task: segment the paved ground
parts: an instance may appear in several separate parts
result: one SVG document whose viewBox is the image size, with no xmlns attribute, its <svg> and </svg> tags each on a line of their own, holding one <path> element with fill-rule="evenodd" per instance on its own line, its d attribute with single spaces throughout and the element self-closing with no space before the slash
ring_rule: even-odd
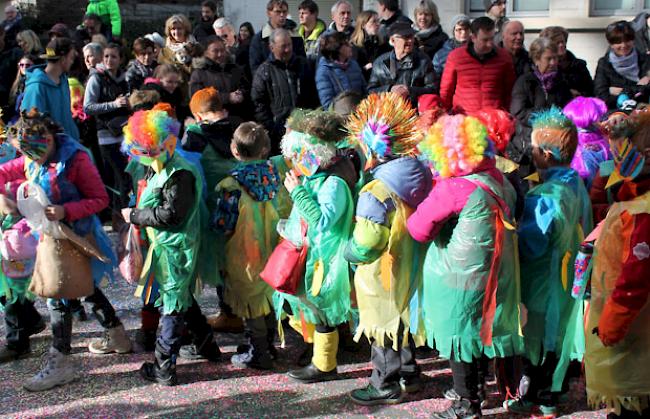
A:
<svg viewBox="0 0 650 419">
<path fill-rule="evenodd" d="M 237 418 L 282 417 L 296 418 L 315 417 L 429 417 L 432 412 L 446 408 L 450 404 L 441 397 L 442 391 L 451 385 L 450 371 L 445 361 L 431 358 L 420 361 L 426 378 L 425 389 L 420 393 L 410 397 L 402 404 L 391 407 L 365 408 L 354 405 L 348 398 L 348 391 L 366 384 L 369 373 L 368 350 L 365 346 L 358 354 L 340 353 L 340 380 L 312 385 L 300 385 L 289 380 L 285 373 L 292 368 L 299 353 L 298 340 L 294 334 L 288 335 L 287 349 L 280 349 L 281 359 L 276 362 L 276 371 L 263 373 L 236 369 L 227 362 L 216 363 L 179 361 L 178 372 L 181 385 L 171 388 L 151 384 L 142 380 L 137 372 L 142 362 L 151 358 L 151 354 L 140 353 L 102 356 L 92 355 L 85 349 L 90 339 L 100 335 L 100 327 L 95 320 L 74 325 L 73 353 L 83 372 L 79 380 L 67 386 L 43 393 L 28 393 L 21 388 L 22 382 L 37 371 L 50 342 L 49 329 L 34 338 L 33 343 L 34 353 L 32 357 L 0 366 L 0 413 L 5 417 L 40 417 L 57 418 L 86 417 L 179 417 L 232 417 Z M 119 315 L 133 336 L 139 325 L 139 301 L 131 295 L 133 287 L 120 280 L 105 290 L 108 297 L 115 305 Z M 604 411 L 590 412 L 586 407 L 583 383 L 573 383 L 571 401 L 562 407 L 562 414 L 572 418 L 604 418 Z M 225 334 L 217 336 L 227 361 L 243 339 L 242 335 Z M 489 418 L 509 418 L 492 396 L 490 405 L 483 413 Z M 215 313 L 215 293 L 208 290 L 199 300 L 206 313 Z M 38 309 L 46 314 L 45 304 L 39 300 Z M 0 325 L 0 331 L 4 337 L 4 328 Z"/>
</svg>

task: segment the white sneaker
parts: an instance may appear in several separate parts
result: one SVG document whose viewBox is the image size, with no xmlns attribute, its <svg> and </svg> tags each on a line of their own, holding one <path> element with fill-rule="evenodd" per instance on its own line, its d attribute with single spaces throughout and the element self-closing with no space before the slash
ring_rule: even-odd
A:
<svg viewBox="0 0 650 419">
<path fill-rule="evenodd" d="M 89 345 L 89 352 L 96 354 L 107 354 L 115 352 L 119 354 L 125 354 L 132 351 L 132 347 L 131 342 L 125 330 L 123 324 L 114 328 L 106 330 L 104 334 L 104 337 L 91 341 Z"/>
<path fill-rule="evenodd" d="M 48 354 L 44 357 L 43 368 L 36 375 L 24 383 L 23 387 L 29 391 L 35 392 L 48 390 L 58 386 L 66 384 L 71 382 L 77 378 L 77 369 L 70 355 L 66 355 L 60 352 L 56 348 L 51 347 Z"/>
</svg>

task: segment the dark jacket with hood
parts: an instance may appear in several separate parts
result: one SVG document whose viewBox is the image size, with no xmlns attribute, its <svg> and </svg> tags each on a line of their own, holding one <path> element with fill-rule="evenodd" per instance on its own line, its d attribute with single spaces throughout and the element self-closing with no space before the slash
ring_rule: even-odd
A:
<svg viewBox="0 0 650 419">
<path fill-rule="evenodd" d="M 368 86 L 368 92 L 372 93 L 379 92 L 388 92 L 393 86 L 402 84 L 408 86 L 410 98 L 412 103 L 417 103 L 417 99 L 423 94 L 436 93 L 438 88 L 434 85 L 435 79 L 431 59 L 425 54 L 417 49 L 414 52 L 404 57 L 401 61 L 397 61 L 396 55 L 394 51 L 389 52 L 382 55 L 374 62 L 370 79 Z"/>
<path fill-rule="evenodd" d="M 428 30 L 421 30 L 416 33 L 415 37 L 417 44 L 421 51 L 425 53 L 432 60 L 437 51 L 441 49 L 444 44 L 449 38 L 440 25 L 436 25 Z"/>
<path fill-rule="evenodd" d="M 315 78 L 304 56 L 293 56 L 288 64 L 277 60 L 271 54 L 266 62 L 262 64 L 254 76 L 251 95 L 255 110 L 255 117 L 269 132 L 272 142 L 272 151 L 276 151 L 280 140 L 285 131 L 284 125 L 287 118 L 294 108 L 316 108 L 319 104 L 315 86 Z"/>
<path fill-rule="evenodd" d="M 251 40 L 249 50 L 249 63 L 252 74 L 255 75 L 257 69 L 268 57 L 270 53 L 269 44 L 269 38 L 273 30 L 270 23 L 266 23 L 262 29 L 262 30 L 255 34 Z M 297 26 L 296 23 L 291 20 L 287 19 L 284 28 L 291 33 L 291 37 L 294 55 L 306 57 L 305 49 L 302 37 L 295 31 Z"/>
<path fill-rule="evenodd" d="M 132 59 L 129 63 L 126 70 L 126 80 L 128 84 L 130 93 L 134 90 L 140 89 L 146 79 L 153 76 L 154 71 L 157 66 L 157 62 L 155 62 L 150 66 L 146 66 L 138 61 L 137 59 Z"/>
<path fill-rule="evenodd" d="M 563 108 L 572 98 L 570 87 L 562 73 L 558 72 L 552 88 L 546 93 L 532 68 L 517 79 L 513 88 L 510 112 L 517 120 L 516 132 L 508 146 L 508 156 L 517 163 L 528 163 L 525 157 L 531 158 L 531 138 L 532 128 L 530 124 L 530 118 L 532 114 L 549 108 L 553 105 Z"/>
<path fill-rule="evenodd" d="M 650 86 L 639 86 L 636 82 L 632 81 L 617 73 L 610 61 L 608 51 L 604 56 L 599 59 L 594 79 L 594 92 L 595 96 L 605 101 L 609 109 L 617 109 L 617 104 L 618 96 L 611 95 L 609 91 L 609 87 L 618 87 L 623 88 L 623 92 L 638 102 L 644 102 L 648 100 L 650 92 Z M 650 57 L 637 51 L 638 57 L 639 79 L 650 73 Z"/>
<path fill-rule="evenodd" d="M 213 24 L 216 18 L 210 19 L 209 21 L 205 21 L 202 17 L 199 22 L 194 26 L 193 34 L 196 39 L 198 43 L 204 44 L 205 40 L 209 37 L 215 35 L 215 32 L 213 28 Z"/>
<path fill-rule="evenodd" d="M 183 149 L 187 151 L 202 153 L 207 146 L 211 146 L 221 158 L 230 159 L 233 157 L 230 149 L 230 144 L 233 136 L 234 130 L 233 124 L 229 118 L 225 118 L 217 121 L 202 122 L 198 124 L 194 124 L 187 127 L 186 137 L 183 143 Z"/>
<path fill-rule="evenodd" d="M 89 115 L 94 116 L 96 120 L 98 133 L 101 141 L 102 131 L 108 131 L 111 136 L 116 137 L 117 128 L 121 124 L 125 124 L 130 113 L 128 107 L 118 107 L 113 102 L 115 99 L 128 93 L 128 85 L 124 72 L 120 71 L 115 78 L 107 71 L 100 68 L 90 69 L 90 75 L 86 87 L 84 99 L 84 112 Z"/>
<path fill-rule="evenodd" d="M 412 20 L 403 14 L 401 10 L 397 10 L 394 15 L 387 19 L 381 19 L 380 22 L 379 33 L 383 39 L 388 39 L 389 28 L 393 23 L 400 22 L 404 22 L 410 24 L 408 25 L 414 24 Z"/>
<path fill-rule="evenodd" d="M 239 117 L 244 120 L 250 120 L 252 109 L 250 101 L 250 82 L 246 75 L 244 68 L 230 61 L 223 65 L 217 63 L 206 57 L 202 57 L 193 60 L 193 68 L 189 82 L 190 96 L 193 96 L 196 91 L 210 86 L 215 87 L 220 94 L 221 102 L 228 111 L 230 115 Z M 229 94 L 238 90 L 243 93 L 245 99 L 243 103 L 239 104 L 230 103 Z"/>
<path fill-rule="evenodd" d="M 634 29 L 635 33 L 635 48 L 643 54 L 650 54 L 650 39 L 648 31 L 647 19 L 650 17 L 650 13 L 644 11 L 638 14 L 631 23 Z"/>
</svg>

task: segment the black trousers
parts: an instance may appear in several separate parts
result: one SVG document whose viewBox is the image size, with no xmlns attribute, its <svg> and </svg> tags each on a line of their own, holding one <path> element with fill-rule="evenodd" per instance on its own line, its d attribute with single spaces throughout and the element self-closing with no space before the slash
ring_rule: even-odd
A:
<svg viewBox="0 0 650 419">
<path fill-rule="evenodd" d="M 113 211 L 118 211 L 122 208 L 128 207 L 129 201 L 129 192 L 132 187 L 130 177 L 125 171 L 127 163 L 127 158 L 120 150 L 121 143 L 100 145 L 99 149 L 102 160 L 102 165 L 103 169 L 100 173 L 103 181 L 105 185 L 109 186 L 108 192 L 111 199 L 111 203 Z"/>
<path fill-rule="evenodd" d="M 193 299 L 192 304 L 188 310 L 182 313 L 176 312 L 162 316 L 160 321 L 161 327 L 157 340 L 157 346 L 165 355 L 172 356 L 177 355 L 180 350 L 182 343 L 183 332 L 186 324 L 191 333 L 193 342 L 199 350 L 206 344 L 211 344 L 213 341 L 213 332 L 201 310 L 197 302 Z"/>
<path fill-rule="evenodd" d="M 457 361 L 451 360 L 449 361 L 452 372 L 454 389 L 458 395 L 465 399 L 473 401 L 478 400 L 478 395 L 479 389 L 483 386 L 489 371 L 489 360 L 485 355 L 479 358 L 475 358 L 470 362 Z"/>
<path fill-rule="evenodd" d="M 13 303 L 8 303 L 3 296 L 0 300 L 4 307 L 5 316 L 6 344 L 8 348 L 19 351 L 29 350 L 29 339 L 30 333 L 41 320 L 41 315 L 35 308 L 33 302 L 25 298 L 20 299 Z"/>
<path fill-rule="evenodd" d="M 377 389 L 385 389 L 399 384 L 400 378 L 405 377 L 419 376 L 420 370 L 415 359 L 415 343 L 409 333 L 408 341 L 408 345 L 397 350 L 392 349 L 393 343 L 390 339 L 386 339 L 384 348 L 379 346 L 373 341 L 371 347 L 371 361 L 373 369 L 370 379 L 370 383 Z M 399 331 L 397 335 L 401 336 L 403 332 Z"/>
</svg>

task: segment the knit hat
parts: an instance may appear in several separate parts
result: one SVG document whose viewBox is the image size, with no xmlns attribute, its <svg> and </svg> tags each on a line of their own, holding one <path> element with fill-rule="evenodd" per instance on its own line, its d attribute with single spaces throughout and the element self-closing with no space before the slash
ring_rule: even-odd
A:
<svg viewBox="0 0 650 419">
<path fill-rule="evenodd" d="M 463 23 L 469 27 L 471 20 L 469 16 L 462 14 L 458 14 L 460 15 L 456 15 L 451 19 L 450 26 L 452 33 L 456 25 Z"/>
<path fill-rule="evenodd" d="M 490 9 L 500 1 L 501 0 L 483 0 L 483 2 L 485 9 L 486 12 L 489 12 Z"/>
<path fill-rule="evenodd" d="M 51 38 L 53 34 L 59 37 L 66 38 L 70 36 L 69 28 L 63 23 L 57 23 L 52 26 L 47 35 Z"/>
<path fill-rule="evenodd" d="M 352 141 L 356 142 L 363 151 L 367 160 L 366 169 L 373 167 L 377 159 L 383 159 L 393 156 L 417 155 L 417 145 L 421 138 L 421 134 L 416 127 L 417 119 L 416 112 L 409 102 L 399 95 L 392 93 L 381 93 L 379 94 L 372 94 L 361 102 L 354 113 L 350 116 L 347 128 Z"/>
</svg>

